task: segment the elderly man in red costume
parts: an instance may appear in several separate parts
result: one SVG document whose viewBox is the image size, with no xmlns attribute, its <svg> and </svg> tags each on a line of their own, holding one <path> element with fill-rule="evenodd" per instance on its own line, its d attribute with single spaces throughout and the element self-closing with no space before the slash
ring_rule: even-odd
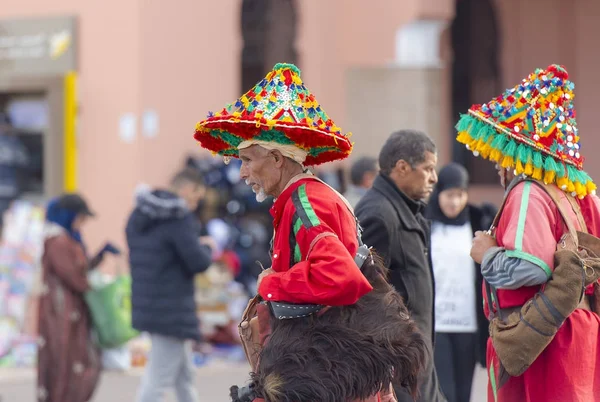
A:
<svg viewBox="0 0 600 402">
<path fill-rule="evenodd" d="M 600 201 L 595 195 L 595 186 L 590 177 L 582 170 L 583 164 L 573 102 L 573 83 L 569 81 L 567 72 L 562 66 L 552 65 L 544 70 L 538 69 L 519 84 L 486 104 L 472 106 L 457 124 L 458 141 L 466 145 L 476 155 L 496 162 L 502 182 L 506 189 L 505 202 L 493 235 L 477 232 L 470 255 L 480 264 L 489 291 L 484 291 L 485 309 L 488 314 L 506 316 L 520 308 L 540 292 L 552 277 L 555 266 L 554 252 L 567 228 L 557 204 L 576 229 L 600 237 Z M 600 318 L 590 299 L 598 283 L 588 286 L 580 305 L 563 321 L 551 342 L 522 374 L 501 381 L 502 362 L 491 338 L 488 343 L 487 366 L 489 370 L 488 402 L 583 402 L 600 400 L 600 351 L 598 344 L 600 333 Z M 556 194 L 557 205 L 550 194 Z M 577 220 L 578 211 L 584 220 Z"/>
<path fill-rule="evenodd" d="M 263 302 L 260 306 L 269 305 L 269 316 L 260 325 L 260 344 L 264 343 L 269 334 L 268 322 L 271 318 L 290 319 L 316 315 L 326 306 L 348 306 L 353 304 L 374 289 L 361 271 L 362 264 L 369 257 L 369 249 L 361 243 L 358 223 L 348 202 L 334 190 L 311 174 L 305 167 L 346 158 L 353 148 L 348 135 L 344 134 L 327 115 L 304 85 L 296 66 L 288 64 L 277 64 L 272 71 L 251 90 L 218 113 L 209 113 L 208 118 L 197 124 L 195 137 L 203 147 L 226 158 L 235 157 L 242 161 L 240 176 L 252 189 L 260 203 L 270 196 L 275 198 L 271 211 L 275 231 L 271 249 L 272 267 L 263 271 L 259 277 L 258 292 Z M 254 371 L 258 367 L 256 359 L 248 357 Z M 381 401 L 380 396 L 376 395 L 368 401 Z M 241 327 L 246 328 L 249 322 L 242 322 Z"/>
</svg>

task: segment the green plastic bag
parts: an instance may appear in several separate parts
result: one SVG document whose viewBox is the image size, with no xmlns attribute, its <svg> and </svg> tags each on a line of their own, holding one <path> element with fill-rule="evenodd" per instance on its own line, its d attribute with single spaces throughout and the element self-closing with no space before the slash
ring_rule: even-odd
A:
<svg viewBox="0 0 600 402">
<path fill-rule="evenodd" d="M 95 331 L 97 335 L 99 346 L 102 348 L 113 348 L 121 346 L 139 334 L 137 331 L 132 328 L 131 319 L 131 278 L 127 275 L 120 275 L 113 282 L 93 288 L 85 294 L 85 299 L 90 310 Z"/>
</svg>

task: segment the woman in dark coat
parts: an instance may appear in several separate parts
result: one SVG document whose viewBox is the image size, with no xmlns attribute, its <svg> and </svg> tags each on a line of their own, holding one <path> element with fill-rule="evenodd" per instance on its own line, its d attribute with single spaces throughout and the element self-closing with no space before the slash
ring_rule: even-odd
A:
<svg viewBox="0 0 600 402">
<path fill-rule="evenodd" d="M 483 312 L 482 289 L 482 277 L 479 265 L 471 261 L 470 252 L 474 232 L 489 229 L 496 212 L 495 207 L 488 204 L 480 207 L 469 204 L 467 190 L 469 178 L 468 173 L 463 166 L 453 163 L 446 166 L 440 171 L 437 185 L 430 198 L 426 211 L 426 217 L 431 220 L 431 246 L 434 276 L 436 285 L 435 321 L 436 341 L 434 352 L 435 365 L 442 389 L 449 402 L 469 402 L 474 370 L 477 362 L 485 367 L 486 346 L 488 335 L 488 322 Z"/>
<path fill-rule="evenodd" d="M 101 365 L 99 352 L 91 338 L 91 317 L 83 295 L 90 288 L 87 278 L 88 269 L 99 264 L 105 251 L 118 252 L 108 244 L 92 261 L 88 261 L 80 233 L 81 227 L 92 214 L 85 201 L 78 195 L 70 194 L 51 201 L 47 208 L 44 249 L 42 260 L 42 274 L 43 286 L 39 305 L 38 378 L 37 401 L 42 402 L 85 402 L 90 400 L 99 380 Z"/>
</svg>

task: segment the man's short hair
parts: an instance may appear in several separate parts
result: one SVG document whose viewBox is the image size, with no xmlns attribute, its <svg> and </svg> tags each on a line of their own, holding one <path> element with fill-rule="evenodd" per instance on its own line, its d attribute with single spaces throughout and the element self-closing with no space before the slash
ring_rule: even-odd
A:
<svg viewBox="0 0 600 402">
<path fill-rule="evenodd" d="M 362 182 L 365 174 L 371 172 L 377 172 L 377 159 L 373 157 L 367 157 L 363 157 L 355 161 L 352 165 L 350 171 L 350 179 L 352 184 L 356 186 L 360 185 Z"/>
<path fill-rule="evenodd" d="M 432 139 L 423 132 L 416 130 L 401 130 L 391 134 L 384 144 L 379 155 L 379 163 L 381 171 L 384 175 L 389 175 L 399 160 L 404 160 L 413 168 L 417 165 L 425 161 L 426 152 L 436 153 L 436 146 Z"/>
<path fill-rule="evenodd" d="M 171 186 L 178 188 L 182 187 L 183 185 L 190 184 L 200 187 L 204 186 L 204 181 L 203 176 L 199 170 L 193 168 L 187 167 L 176 174 L 171 180 Z"/>
</svg>

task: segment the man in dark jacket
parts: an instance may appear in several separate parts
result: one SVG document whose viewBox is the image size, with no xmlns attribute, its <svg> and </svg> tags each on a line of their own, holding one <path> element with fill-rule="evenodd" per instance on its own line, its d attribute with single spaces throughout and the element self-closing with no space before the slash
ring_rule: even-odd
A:
<svg viewBox="0 0 600 402">
<path fill-rule="evenodd" d="M 194 170 L 185 170 L 174 177 L 169 190 L 141 190 L 137 192 L 136 206 L 129 219 L 126 230 L 132 278 L 132 320 L 134 328 L 150 334 L 152 345 L 149 361 L 137 399 L 138 402 L 161 401 L 165 389 L 174 387 L 179 402 L 197 402 L 198 398 L 194 385 L 191 361 L 191 341 L 201 339 L 194 295 L 194 276 L 206 270 L 211 263 L 211 250 L 208 239 L 199 238 L 196 223 L 191 211 L 195 210 L 205 191 L 201 175 Z"/>
<path fill-rule="evenodd" d="M 435 144 L 426 134 L 411 130 L 402 130 L 391 135 L 383 146 L 379 156 L 380 173 L 375 180 L 371 189 L 365 194 L 356 207 L 356 214 L 364 230 L 363 241 L 381 255 L 390 271 L 390 282 L 403 297 L 410 313 L 424 335 L 428 339 L 430 356 L 432 356 L 434 331 L 434 286 L 431 259 L 429 254 L 430 234 L 429 222 L 421 215 L 424 207 L 423 200 L 428 197 L 437 181 L 436 167 L 437 159 Z M 429 362 L 420 379 L 421 380 L 419 402 L 438 402 L 446 400 L 438 387 L 438 381 L 432 357 Z M 402 389 L 396 389 L 399 402 L 413 401 L 412 397 Z"/>
</svg>

